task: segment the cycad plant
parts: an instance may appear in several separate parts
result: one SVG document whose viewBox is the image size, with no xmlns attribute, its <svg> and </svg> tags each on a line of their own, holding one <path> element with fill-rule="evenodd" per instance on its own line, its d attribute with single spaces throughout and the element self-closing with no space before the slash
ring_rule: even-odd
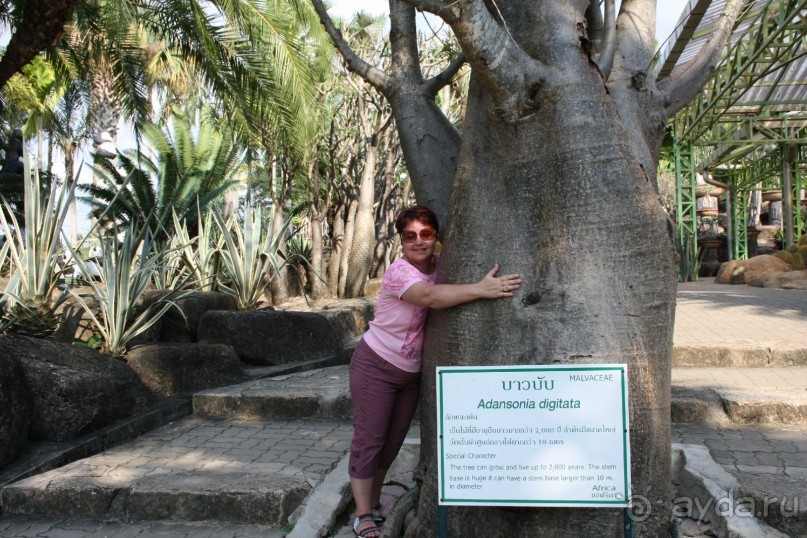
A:
<svg viewBox="0 0 807 538">
<path fill-rule="evenodd" d="M 138 235 L 132 227 L 125 230 L 120 236 L 116 234 L 101 240 L 102 265 L 99 269 L 100 282 L 89 281 L 95 299 L 98 303 L 98 310 L 92 308 L 81 295 L 71 289 L 72 293 L 87 313 L 101 337 L 99 344 L 100 351 L 113 357 L 121 357 L 125 352 L 129 343 L 137 336 L 147 330 L 172 307 L 179 309 L 173 301 L 185 296 L 186 292 L 167 297 L 151 305 L 137 315 L 139 304 L 152 275 L 160 261 L 160 252 L 153 249 L 153 244 L 149 230 L 143 227 Z M 76 263 L 84 274 L 89 273 L 85 263 L 76 251 L 69 247 Z"/>
<path fill-rule="evenodd" d="M 61 253 L 59 237 L 65 223 L 70 201 L 74 195 L 74 187 L 52 181 L 48 193 L 43 193 L 34 177 L 39 177 L 38 170 L 31 174 L 24 158 L 26 164 L 23 176 L 24 200 L 24 221 L 19 221 L 9 203 L 4 198 L 0 210 L 0 225 L 5 238 L 11 265 L 10 281 L 0 300 L 4 322 L 7 330 L 34 336 L 48 336 L 56 327 L 55 311 L 68 296 L 67 292 L 56 293 L 61 274 L 58 259 Z"/>
<path fill-rule="evenodd" d="M 278 249 L 285 240 L 285 236 L 294 213 L 291 213 L 277 230 L 273 230 L 274 207 L 270 210 L 270 215 L 264 220 L 260 208 L 246 207 L 242 227 L 238 226 L 234 216 L 226 221 L 216 212 L 215 217 L 224 239 L 224 244 L 221 253 L 225 276 L 225 281 L 221 287 L 221 291 L 237 297 L 239 310 L 257 310 L 262 302 L 260 298 L 267 286 L 272 275 L 278 272 L 283 262 L 278 255 Z"/>
<path fill-rule="evenodd" d="M 96 215 L 105 213 L 123 229 L 135 222 L 144 223 L 158 240 L 166 240 L 174 234 L 172 211 L 184 220 L 195 217 L 197 210 L 202 210 L 237 182 L 235 178 L 242 159 L 242 152 L 229 134 L 220 132 L 207 115 L 203 114 L 197 127 L 182 113 L 172 117 L 171 130 L 164 130 L 153 124 L 147 124 L 143 129 L 144 139 L 149 154 L 128 151 L 118 154 L 116 166 L 105 160 L 96 162 L 96 169 L 105 185 L 84 187 L 92 196 L 88 201 L 92 204 Z"/>
</svg>

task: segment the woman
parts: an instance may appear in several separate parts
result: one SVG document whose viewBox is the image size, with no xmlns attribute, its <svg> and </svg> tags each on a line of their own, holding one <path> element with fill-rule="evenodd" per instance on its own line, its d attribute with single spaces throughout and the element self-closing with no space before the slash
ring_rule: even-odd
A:
<svg viewBox="0 0 807 538">
<path fill-rule="evenodd" d="M 425 206 L 413 206 L 403 210 L 396 219 L 396 229 L 401 237 L 404 255 L 388 268 L 382 280 L 375 316 L 352 358 L 350 366 L 350 387 L 354 409 L 353 416 L 354 435 L 351 445 L 349 472 L 356 510 L 353 528 L 358 537 L 373 538 L 382 536 L 377 524 L 384 520 L 383 507 L 380 503 L 380 495 L 387 471 L 397 455 L 409 428 L 419 397 L 423 329 L 428 308 L 446 308 L 475 300 L 512 297 L 522 282 L 517 275 L 496 276 L 498 264 L 479 282 L 465 285 L 436 284 L 439 258 L 434 252 L 437 239 L 438 225 L 436 215 Z"/>
</svg>

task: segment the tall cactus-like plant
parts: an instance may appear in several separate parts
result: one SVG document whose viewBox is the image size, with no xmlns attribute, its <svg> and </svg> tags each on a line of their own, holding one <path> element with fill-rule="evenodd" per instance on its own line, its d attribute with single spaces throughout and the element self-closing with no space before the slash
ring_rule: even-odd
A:
<svg viewBox="0 0 807 538">
<path fill-rule="evenodd" d="M 273 207 L 267 219 L 263 219 L 260 208 L 247 207 L 241 228 L 237 224 L 234 217 L 226 221 L 216 212 L 215 217 L 224 239 L 224 245 L 221 252 L 226 281 L 222 286 L 222 291 L 237 297 L 239 310 L 257 310 L 262 303 L 261 296 L 268 284 L 270 276 L 277 273 L 283 263 L 278 254 L 279 247 L 285 240 L 285 235 L 291 222 L 294 212 L 289 215 L 277 230 L 273 230 L 273 216 L 276 209 Z"/>
</svg>

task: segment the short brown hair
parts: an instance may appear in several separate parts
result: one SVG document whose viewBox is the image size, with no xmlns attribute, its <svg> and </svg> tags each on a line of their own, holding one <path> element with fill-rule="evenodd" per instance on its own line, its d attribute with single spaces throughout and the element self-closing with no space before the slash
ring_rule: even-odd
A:
<svg viewBox="0 0 807 538">
<path fill-rule="evenodd" d="M 395 225 L 396 230 L 399 234 L 403 232 L 408 224 L 415 221 L 430 225 L 437 233 L 439 230 L 439 225 L 436 214 L 430 208 L 420 205 L 415 205 L 402 209 L 396 218 Z"/>
</svg>

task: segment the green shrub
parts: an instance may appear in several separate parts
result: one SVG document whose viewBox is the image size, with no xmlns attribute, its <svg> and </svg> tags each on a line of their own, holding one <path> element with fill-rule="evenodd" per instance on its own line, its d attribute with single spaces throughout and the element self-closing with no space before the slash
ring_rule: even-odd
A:
<svg viewBox="0 0 807 538">
<path fill-rule="evenodd" d="M 793 254 L 793 260 L 791 265 L 795 268 L 794 269 L 800 270 L 805 268 L 805 258 L 801 254 L 797 252 L 797 253 Z"/>
</svg>

